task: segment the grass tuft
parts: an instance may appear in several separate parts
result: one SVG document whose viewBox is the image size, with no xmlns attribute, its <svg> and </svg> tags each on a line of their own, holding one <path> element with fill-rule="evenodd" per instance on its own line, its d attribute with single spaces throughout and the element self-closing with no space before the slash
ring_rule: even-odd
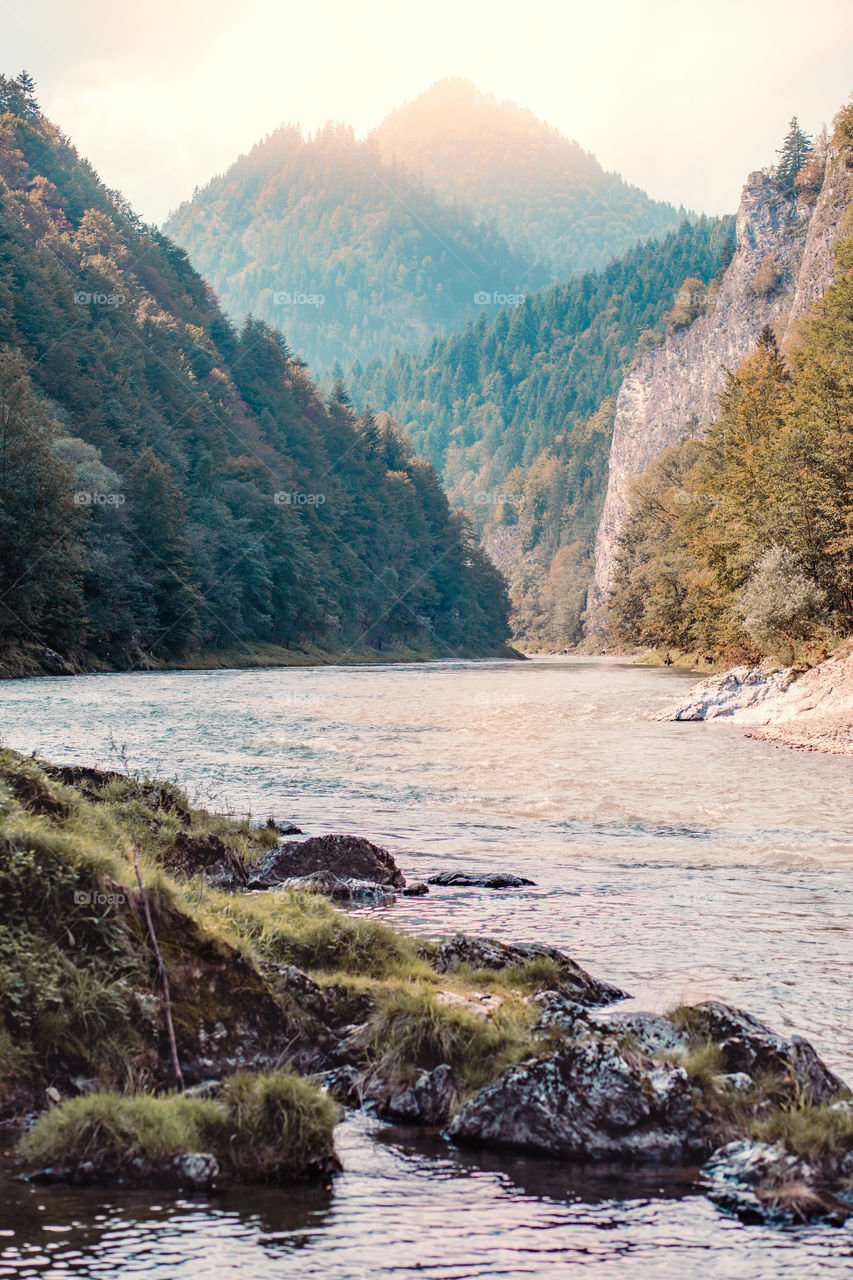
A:
<svg viewBox="0 0 853 1280">
<path fill-rule="evenodd" d="M 506 1000 L 493 1014 L 484 1017 L 457 1006 L 440 1004 L 430 986 L 420 986 L 410 989 L 387 992 L 379 1007 L 353 1038 L 354 1046 L 363 1050 L 370 1071 L 382 1079 L 394 1083 L 411 1081 L 420 1069 L 432 1069 L 443 1063 L 448 1063 L 472 1091 L 488 1083 L 507 1067 L 530 1052 L 531 1010 L 519 1001 Z"/>
<path fill-rule="evenodd" d="M 297 891 L 271 891 L 238 897 L 209 888 L 196 879 L 184 892 L 184 901 L 204 929 L 221 937 L 239 950 L 250 953 L 257 962 L 290 964 L 316 972 L 336 973 L 343 971 L 377 978 L 426 968 L 425 963 L 417 959 L 415 942 L 395 932 L 381 922 L 347 915 L 319 895 Z"/>
<path fill-rule="evenodd" d="M 140 1183 L 161 1177 L 175 1157 L 192 1152 L 212 1152 L 227 1178 L 243 1181 L 280 1182 L 304 1176 L 314 1163 L 332 1155 L 333 1130 L 339 1114 L 335 1103 L 314 1084 L 282 1070 L 264 1075 L 241 1073 L 224 1082 L 218 1099 L 203 1099 L 174 1094 L 164 1096 L 99 1093 L 70 1099 L 43 1114 L 19 1142 L 16 1154 L 28 1172 L 49 1165 L 69 1178 L 91 1161 L 100 1176 L 126 1177 Z"/>
<path fill-rule="evenodd" d="M 853 1114 L 850 1110 L 831 1106 L 817 1106 L 801 1103 L 774 1108 L 755 1118 L 750 1127 L 750 1137 L 770 1143 L 781 1142 L 786 1149 L 812 1162 L 823 1162 L 836 1159 L 853 1150 Z"/>
</svg>

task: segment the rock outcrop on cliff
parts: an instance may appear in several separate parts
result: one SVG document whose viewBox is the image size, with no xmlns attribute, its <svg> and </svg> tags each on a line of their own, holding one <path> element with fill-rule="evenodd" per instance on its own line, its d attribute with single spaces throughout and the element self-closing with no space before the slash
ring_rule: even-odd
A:
<svg viewBox="0 0 853 1280">
<path fill-rule="evenodd" d="M 743 190 L 736 225 L 737 246 L 716 297 L 693 323 L 670 334 L 661 346 L 645 354 L 625 377 L 619 392 L 609 464 L 609 483 L 596 543 L 596 567 L 588 601 L 587 634 L 606 635 L 606 604 L 613 583 L 618 541 L 628 513 L 632 478 L 645 470 L 660 453 L 690 435 L 701 435 L 714 417 L 726 370 L 735 370 L 749 354 L 763 325 L 771 324 L 782 346 L 794 340 L 804 313 L 823 295 L 833 278 L 835 248 L 851 192 L 851 176 L 843 157 L 831 146 L 822 188 L 814 205 L 782 192 L 772 177 L 762 172 L 751 174 Z M 780 276 L 771 293 L 756 289 L 756 277 L 765 259 L 771 258 Z"/>
</svg>

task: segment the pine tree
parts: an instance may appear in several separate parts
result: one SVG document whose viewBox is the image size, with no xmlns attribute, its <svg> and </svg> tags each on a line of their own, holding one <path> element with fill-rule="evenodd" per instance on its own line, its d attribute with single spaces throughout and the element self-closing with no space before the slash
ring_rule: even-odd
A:
<svg viewBox="0 0 853 1280">
<path fill-rule="evenodd" d="M 788 191 L 793 191 L 796 178 L 804 166 L 812 150 L 812 141 L 801 128 L 796 116 L 791 119 L 788 133 L 778 154 L 780 158 L 776 168 L 776 177 L 781 186 Z"/>
</svg>

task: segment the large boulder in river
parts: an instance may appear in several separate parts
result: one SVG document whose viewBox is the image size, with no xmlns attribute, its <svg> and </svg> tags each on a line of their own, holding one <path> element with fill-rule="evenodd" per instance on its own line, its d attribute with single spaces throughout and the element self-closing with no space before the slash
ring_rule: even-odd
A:
<svg viewBox="0 0 853 1280">
<path fill-rule="evenodd" d="M 265 855 L 251 875 L 249 888 L 269 888 L 279 886 L 282 882 L 319 873 L 329 873 L 343 880 L 367 881 L 396 888 L 404 888 L 405 880 L 388 851 L 361 837 L 337 834 L 312 837 L 302 841 L 286 841 Z"/>
<path fill-rule="evenodd" d="M 579 1162 L 605 1161 L 670 1163 L 683 1161 L 705 1150 L 701 1117 L 696 1109 L 688 1076 L 682 1067 L 642 1061 L 639 1055 L 623 1054 L 615 1042 L 602 1038 L 572 1043 L 548 1058 L 523 1062 L 508 1069 L 463 1106 L 450 1123 L 447 1134 L 455 1141 L 548 1154 Z"/>
<path fill-rule="evenodd" d="M 654 714 L 650 719 L 666 721 L 699 721 L 728 717 L 776 699 L 786 691 L 797 673 L 794 668 L 780 670 L 767 665 L 756 667 L 739 666 L 725 672 L 712 675 L 701 681 L 679 702 Z"/>
<path fill-rule="evenodd" d="M 598 1006 L 610 1004 L 627 996 L 625 991 L 594 978 L 569 957 L 555 948 L 535 943 L 519 944 L 507 944 L 491 939 L 476 938 L 463 934 L 457 934 L 442 942 L 432 961 L 433 968 L 439 973 L 454 973 L 465 963 L 472 969 L 500 970 L 528 965 L 539 959 L 552 962 L 556 970 L 553 982 L 549 981 L 548 985 L 578 1003 L 587 1006 Z"/>
</svg>

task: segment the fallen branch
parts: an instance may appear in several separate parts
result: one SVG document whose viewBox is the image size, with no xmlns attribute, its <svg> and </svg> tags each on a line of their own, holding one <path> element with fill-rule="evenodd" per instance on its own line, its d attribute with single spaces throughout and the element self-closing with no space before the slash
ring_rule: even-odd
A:
<svg viewBox="0 0 853 1280">
<path fill-rule="evenodd" d="M 185 1085 L 179 1061 L 171 1008 L 170 989 L 168 975 L 160 950 L 155 931 L 147 891 L 143 883 L 140 866 L 140 852 L 137 838 L 133 833 L 132 838 L 134 854 L 133 861 L 148 929 L 158 966 L 162 989 L 162 1005 L 169 1039 L 173 1071 L 179 1088 L 183 1090 Z"/>
</svg>

